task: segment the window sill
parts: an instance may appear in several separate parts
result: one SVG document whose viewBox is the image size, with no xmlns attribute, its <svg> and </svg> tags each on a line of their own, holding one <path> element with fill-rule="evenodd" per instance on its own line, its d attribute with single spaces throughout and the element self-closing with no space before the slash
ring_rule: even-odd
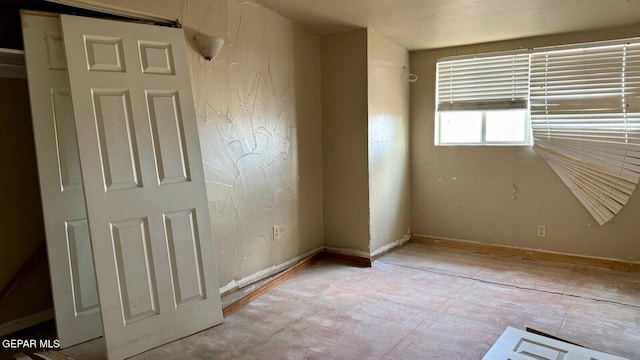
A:
<svg viewBox="0 0 640 360">
<path fill-rule="evenodd" d="M 529 143 L 449 143 L 439 144 L 435 143 L 434 146 L 449 147 L 529 147 L 533 146 L 533 142 Z"/>
</svg>

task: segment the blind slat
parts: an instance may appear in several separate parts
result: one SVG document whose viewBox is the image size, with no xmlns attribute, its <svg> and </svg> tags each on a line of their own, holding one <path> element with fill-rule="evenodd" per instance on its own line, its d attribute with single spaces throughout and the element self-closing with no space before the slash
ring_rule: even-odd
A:
<svg viewBox="0 0 640 360">
<path fill-rule="evenodd" d="M 580 49 L 561 50 L 533 53 L 531 57 L 530 80 L 530 108 L 532 132 L 536 149 L 547 161 L 583 205 L 602 226 L 620 211 L 635 189 L 640 178 L 640 114 L 636 114 L 640 109 L 640 49 L 633 47 L 631 52 L 628 45 L 621 44 Z"/>
<path fill-rule="evenodd" d="M 618 42 L 586 44 L 580 47 L 535 51 L 529 54 L 494 56 L 441 61 L 437 63 L 437 87 L 436 92 L 438 111 L 495 110 L 514 108 L 529 109 L 531 128 L 535 149 L 549 164 L 593 217 L 602 225 L 615 216 L 627 202 L 640 180 L 640 43 Z"/>
<path fill-rule="evenodd" d="M 529 77 L 529 54 L 515 54 L 506 56 L 497 56 L 457 60 L 441 61 L 437 63 L 437 97 L 438 111 L 493 110 L 516 109 L 528 109 Z"/>
</svg>

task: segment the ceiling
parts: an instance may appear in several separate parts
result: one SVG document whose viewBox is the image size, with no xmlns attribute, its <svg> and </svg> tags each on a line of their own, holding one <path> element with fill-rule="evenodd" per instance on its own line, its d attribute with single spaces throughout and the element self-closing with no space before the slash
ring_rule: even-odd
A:
<svg viewBox="0 0 640 360">
<path fill-rule="evenodd" d="M 365 27 L 371 28 L 386 38 L 406 47 L 410 50 L 429 49 L 568 32 L 640 24 L 640 0 L 257 0 L 264 5 L 320 34 L 329 34 Z"/>
</svg>

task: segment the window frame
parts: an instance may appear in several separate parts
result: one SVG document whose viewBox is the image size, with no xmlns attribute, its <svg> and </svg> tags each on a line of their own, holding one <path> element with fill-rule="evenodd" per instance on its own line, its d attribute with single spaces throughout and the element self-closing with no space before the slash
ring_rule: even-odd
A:
<svg viewBox="0 0 640 360">
<path fill-rule="evenodd" d="M 436 60 L 435 89 L 434 146 L 533 146 L 533 134 L 531 124 L 531 115 L 529 101 L 529 82 L 531 63 L 531 51 L 529 49 L 507 52 L 479 54 L 441 58 Z M 511 78 L 511 84 L 506 86 L 490 87 L 490 90 L 499 90 L 502 96 L 496 97 L 488 97 L 480 91 L 474 85 L 470 86 L 476 89 L 471 96 L 471 101 L 467 96 L 470 82 L 462 80 L 453 72 L 455 67 L 462 67 L 466 72 L 470 62 L 486 60 L 490 69 L 496 69 L 496 63 L 508 62 L 512 58 L 511 73 L 508 66 L 501 70 L 496 77 L 490 79 L 505 81 L 505 75 Z M 481 114 L 480 142 L 442 142 L 442 114 L 446 112 L 459 112 L 473 112 Z M 487 141 L 487 112 L 521 110 L 525 113 L 524 130 L 524 141 Z M 526 93 L 522 93 L 522 65 L 526 60 Z M 443 79 L 449 84 L 440 89 L 441 65 L 445 66 Z M 503 96 L 506 89 L 511 91 L 511 98 Z M 449 99 L 450 103 L 442 102 L 439 98 L 442 93 L 444 99 Z M 451 71 L 452 77 L 450 81 L 446 75 L 447 71 Z M 477 72 L 470 75 L 478 77 Z M 477 69 L 481 69 L 480 65 L 475 65 Z M 479 76 L 484 79 L 484 73 Z"/>
<path fill-rule="evenodd" d="M 533 146 L 533 137 L 531 125 L 531 119 L 530 108 L 526 109 L 520 109 L 525 112 L 524 131 L 525 139 L 522 141 L 486 141 L 486 122 L 487 112 L 511 111 L 509 110 L 468 110 L 468 112 L 478 112 L 482 114 L 481 119 L 481 138 L 480 142 L 443 142 L 441 134 L 441 114 L 449 111 L 436 111 L 435 119 L 434 144 L 436 146 Z"/>
</svg>

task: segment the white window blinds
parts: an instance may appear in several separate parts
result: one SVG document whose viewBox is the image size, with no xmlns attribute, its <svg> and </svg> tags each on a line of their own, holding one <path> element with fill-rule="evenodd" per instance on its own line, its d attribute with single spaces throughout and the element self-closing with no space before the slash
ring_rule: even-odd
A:
<svg viewBox="0 0 640 360">
<path fill-rule="evenodd" d="M 640 44 L 615 44 L 574 49 L 535 52 L 531 55 L 530 98 L 531 119 L 535 148 L 547 161 L 585 207 L 601 225 L 607 222 L 622 209 L 635 189 L 640 178 Z"/>
<path fill-rule="evenodd" d="M 464 59 L 447 60 L 437 61 L 437 111 L 491 110 L 514 109 L 528 109 L 529 53 L 524 53 L 516 54 Z"/>
</svg>

